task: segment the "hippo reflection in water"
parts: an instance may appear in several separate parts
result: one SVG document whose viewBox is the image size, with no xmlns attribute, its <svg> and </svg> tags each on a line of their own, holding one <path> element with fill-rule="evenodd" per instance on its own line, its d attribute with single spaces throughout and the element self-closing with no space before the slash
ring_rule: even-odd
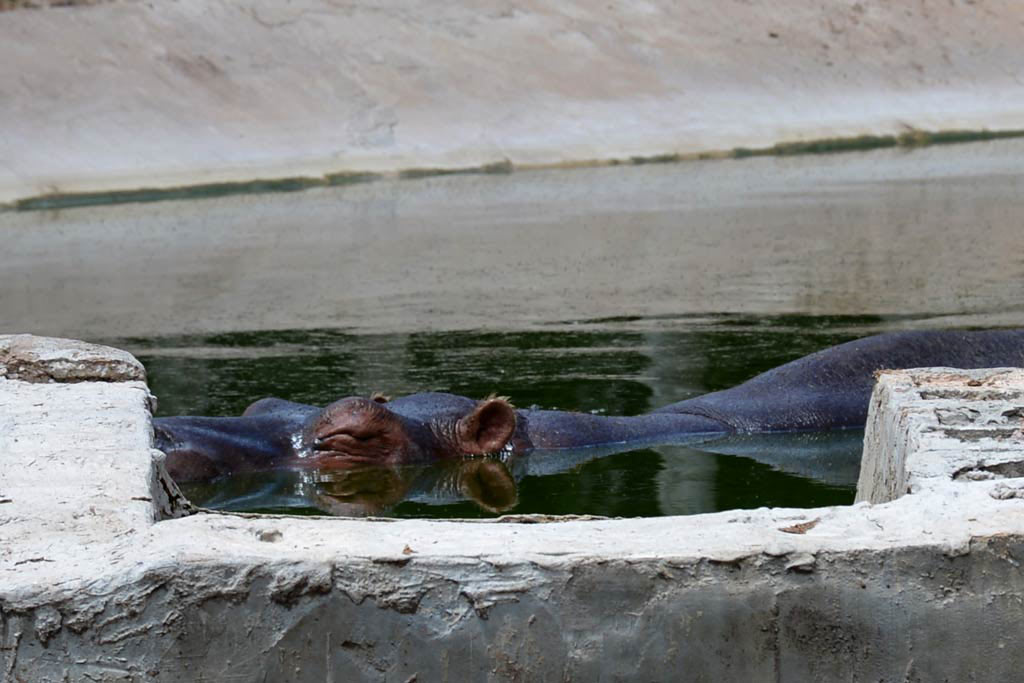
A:
<svg viewBox="0 0 1024 683">
<path fill-rule="evenodd" d="M 386 514 L 396 505 L 405 501 L 428 506 L 450 505 L 470 501 L 487 513 L 502 513 L 518 505 L 518 481 L 530 472 L 529 457 L 484 456 L 468 458 L 449 458 L 438 462 L 407 465 L 379 464 L 336 458 L 329 468 L 288 468 L 240 473 L 225 479 L 192 483 L 184 486 L 189 499 L 206 508 L 245 511 L 286 511 L 314 508 L 332 515 L 359 516 Z M 570 457 L 564 469 L 569 469 L 580 461 Z M 601 454 L 591 454 L 585 461 Z"/>
<path fill-rule="evenodd" d="M 479 509 L 492 514 L 510 511 L 519 505 L 518 483 L 526 476 L 544 477 L 570 471 L 587 462 L 626 451 L 636 451 L 636 445 L 613 444 L 552 451 L 536 450 L 527 455 L 502 454 L 479 457 L 448 458 L 434 462 L 411 465 L 378 464 L 335 458 L 330 468 L 284 468 L 245 472 L 226 478 L 184 485 L 189 498 L 203 507 L 231 511 L 253 511 L 282 512 L 314 508 L 332 515 L 357 516 L 389 514 L 396 505 L 405 502 L 432 507 L 471 502 Z M 703 452 L 744 457 L 778 471 L 831 486 L 850 488 L 856 483 L 859 474 L 862 439 L 861 429 L 826 431 L 693 435 L 679 440 Z M 661 448 L 662 457 L 693 453 L 687 448 Z"/>
<path fill-rule="evenodd" d="M 491 397 L 480 401 L 445 393 L 420 393 L 389 401 L 381 396 L 344 398 L 322 408 L 271 398 L 256 401 L 238 418 L 184 416 L 154 419 L 156 446 L 167 454 L 167 470 L 179 482 L 206 480 L 230 473 L 280 468 L 357 471 L 361 465 L 390 466 L 499 454 L 507 458 L 532 452 L 532 459 L 557 459 L 598 445 L 620 451 L 640 445 L 686 443 L 731 433 L 818 431 L 863 426 L 876 371 L 929 366 L 964 368 L 1024 366 L 1024 330 L 922 331 L 881 334 L 835 346 L 775 368 L 733 388 L 688 399 L 639 416 L 618 417 L 545 410 L 516 410 L 505 398 Z"/>
</svg>

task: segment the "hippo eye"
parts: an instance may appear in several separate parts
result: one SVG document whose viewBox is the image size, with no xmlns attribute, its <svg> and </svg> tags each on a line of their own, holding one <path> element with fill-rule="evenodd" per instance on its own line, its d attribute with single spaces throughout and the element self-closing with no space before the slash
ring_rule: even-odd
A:
<svg viewBox="0 0 1024 683">
<path fill-rule="evenodd" d="M 332 438 L 338 437 L 359 442 L 368 442 L 380 437 L 381 433 L 374 431 L 366 431 L 358 430 L 346 427 L 323 433 L 317 436 L 319 441 L 325 441 Z"/>
<path fill-rule="evenodd" d="M 387 403 L 392 399 L 386 395 L 381 392 L 374 392 L 369 399 L 379 404 Z"/>
<path fill-rule="evenodd" d="M 313 447 L 316 451 L 344 451 L 348 448 L 361 448 L 365 447 L 376 448 L 381 441 L 381 434 L 349 431 L 337 431 L 332 433 L 318 437 L 314 442 Z"/>
</svg>

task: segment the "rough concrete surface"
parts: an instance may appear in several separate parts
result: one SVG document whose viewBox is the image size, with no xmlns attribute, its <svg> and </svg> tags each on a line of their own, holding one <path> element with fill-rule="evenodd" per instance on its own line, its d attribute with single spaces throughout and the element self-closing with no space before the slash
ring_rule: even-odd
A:
<svg viewBox="0 0 1024 683">
<path fill-rule="evenodd" d="M 927 130 L 1024 128 L 1024 10 L 1015 0 L 957 0 L 946 3 L 802 0 L 707 3 L 700 0 L 548 3 L 492 0 L 470 4 L 399 0 L 385 2 L 180 0 L 176 2 L 121 2 L 5 12 L 0 28 L 0 202 L 42 194 L 174 186 L 355 171 L 389 171 L 425 167 L 462 168 L 491 164 L 544 165 L 772 145 L 781 141 Z"/>
<path fill-rule="evenodd" d="M 1020 436 L 1000 431 L 1019 426 L 1024 371 L 938 371 L 885 374 L 872 404 L 872 435 L 896 420 L 908 424 L 904 479 L 912 492 L 885 504 L 803 510 L 761 509 L 687 517 L 537 523 L 307 519 L 187 513 L 149 448 L 148 390 L 141 382 L 30 383 L 0 379 L 0 674 L 4 681 L 250 681 L 700 680 L 1011 681 L 1024 664 L 1024 574 L 1024 499 L 1016 496 L 1022 481 L 984 468 L 1014 459 L 980 449 L 962 451 L 963 439 L 1022 450 Z M 958 415 L 971 419 L 980 386 L 1015 404 L 977 441 Z M 934 404 L 903 408 L 899 396 L 913 394 Z M 964 396 L 921 396 L 939 386 Z M 956 434 L 946 435 L 941 420 L 954 420 Z"/>
<path fill-rule="evenodd" d="M 881 503 L 934 486 L 947 487 L 951 479 L 960 482 L 1024 478 L 1024 370 L 1008 368 L 979 370 L 934 369 L 930 371 L 888 371 L 881 374 L 872 398 L 871 415 L 865 435 L 865 454 L 858 484 L 858 500 Z"/>
<path fill-rule="evenodd" d="M 20 335 L 0 335 L 0 377 L 27 382 L 56 382 L 101 381 L 118 382 L 135 381 L 146 382 L 145 370 L 141 363 L 129 353 L 116 349 L 68 339 L 55 339 L 24 334 Z"/>
</svg>

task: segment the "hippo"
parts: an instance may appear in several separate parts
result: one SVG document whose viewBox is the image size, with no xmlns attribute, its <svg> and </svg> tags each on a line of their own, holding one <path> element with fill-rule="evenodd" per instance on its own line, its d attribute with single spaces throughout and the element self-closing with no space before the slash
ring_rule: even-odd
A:
<svg viewBox="0 0 1024 683">
<path fill-rule="evenodd" d="M 479 401 L 448 393 L 419 393 L 391 400 L 381 395 L 342 398 L 323 408 L 270 397 L 251 404 L 240 417 L 169 417 L 154 419 L 155 446 L 166 454 L 167 471 L 179 482 L 206 480 L 230 473 L 276 468 L 349 468 L 356 464 L 405 464 L 496 454 L 536 454 L 614 445 L 629 446 L 682 443 L 721 434 L 843 429 L 863 426 L 876 373 L 880 370 L 930 366 L 963 368 L 1024 367 L 1024 329 L 973 331 L 904 331 L 877 335 L 837 345 L 774 368 L 732 388 L 691 398 L 636 416 L 603 416 L 571 412 L 515 409 L 506 397 L 492 396 Z"/>
</svg>

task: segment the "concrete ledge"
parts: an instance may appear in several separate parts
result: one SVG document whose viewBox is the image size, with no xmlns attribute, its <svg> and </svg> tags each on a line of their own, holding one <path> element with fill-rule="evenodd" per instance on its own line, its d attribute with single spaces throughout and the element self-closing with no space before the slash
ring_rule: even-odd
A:
<svg viewBox="0 0 1024 683">
<path fill-rule="evenodd" d="M 117 349 L 90 344 L 74 340 L 38 337 L 30 335 L 0 335 L 0 378 L 30 382 L 64 382 L 97 381 L 120 382 L 134 381 L 145 382 L 146 378 L 145 370 L 141 363 L 130 354 Z"/>
<path fill-rule="evenodd" d="M 962 370 L 938 369 L 912 371 L 888 371 L 880 374 L 872 400 L 856 500 L 874 503 L 889 502 L 906 493 L 916 493 L 935 488 L 954 492 L 958 487 L 948 487 L 951 481 L 962 482 L 1024 477 L 1024 369 Z"/>
<path fill-rule="evenodd" d="M 962 458 L 939 474 L 933 461 L 912 448 L 917 443 L 933 454 L 961 454 L 964 434 L 945 437 L 945 426 L 924 432 L 925 407 L 906 412 L 923 420 L 902 449 L 905 472 L 878 476 L 875 490 L 913 491 L 884 504 L 802 510 L 764 509 L 688 517 L 543 523 L 371 521 L 196 514 L 173 519 L 183 508 L 156 490 L 167 485 L 149 450 L 148 393 L 142 383 L 31 384 L 0 379 L 0 671 L 6 680 L 569 680 L 1012 680 L 1024 664 L 1020 559 L 1024 554 L 1024 499 L 1002 494 L 1021 480 L 966 476 Z M 873 403 L 872 425 L 891 424 L 878 410 L 902 411 L 899 388 L 937 372 L 884 375 Z M 962 376 L 1001 392 L 1024 390 L 1020 372 L 975 372 Z M 1020 440 L 1012 434 L 991 444 L 1020 449 Z M 948 387 L 956 388 L 953 372 L 939 371 Z M 979 451 L 974 463 L 995 464 Z"/>
</svg>

